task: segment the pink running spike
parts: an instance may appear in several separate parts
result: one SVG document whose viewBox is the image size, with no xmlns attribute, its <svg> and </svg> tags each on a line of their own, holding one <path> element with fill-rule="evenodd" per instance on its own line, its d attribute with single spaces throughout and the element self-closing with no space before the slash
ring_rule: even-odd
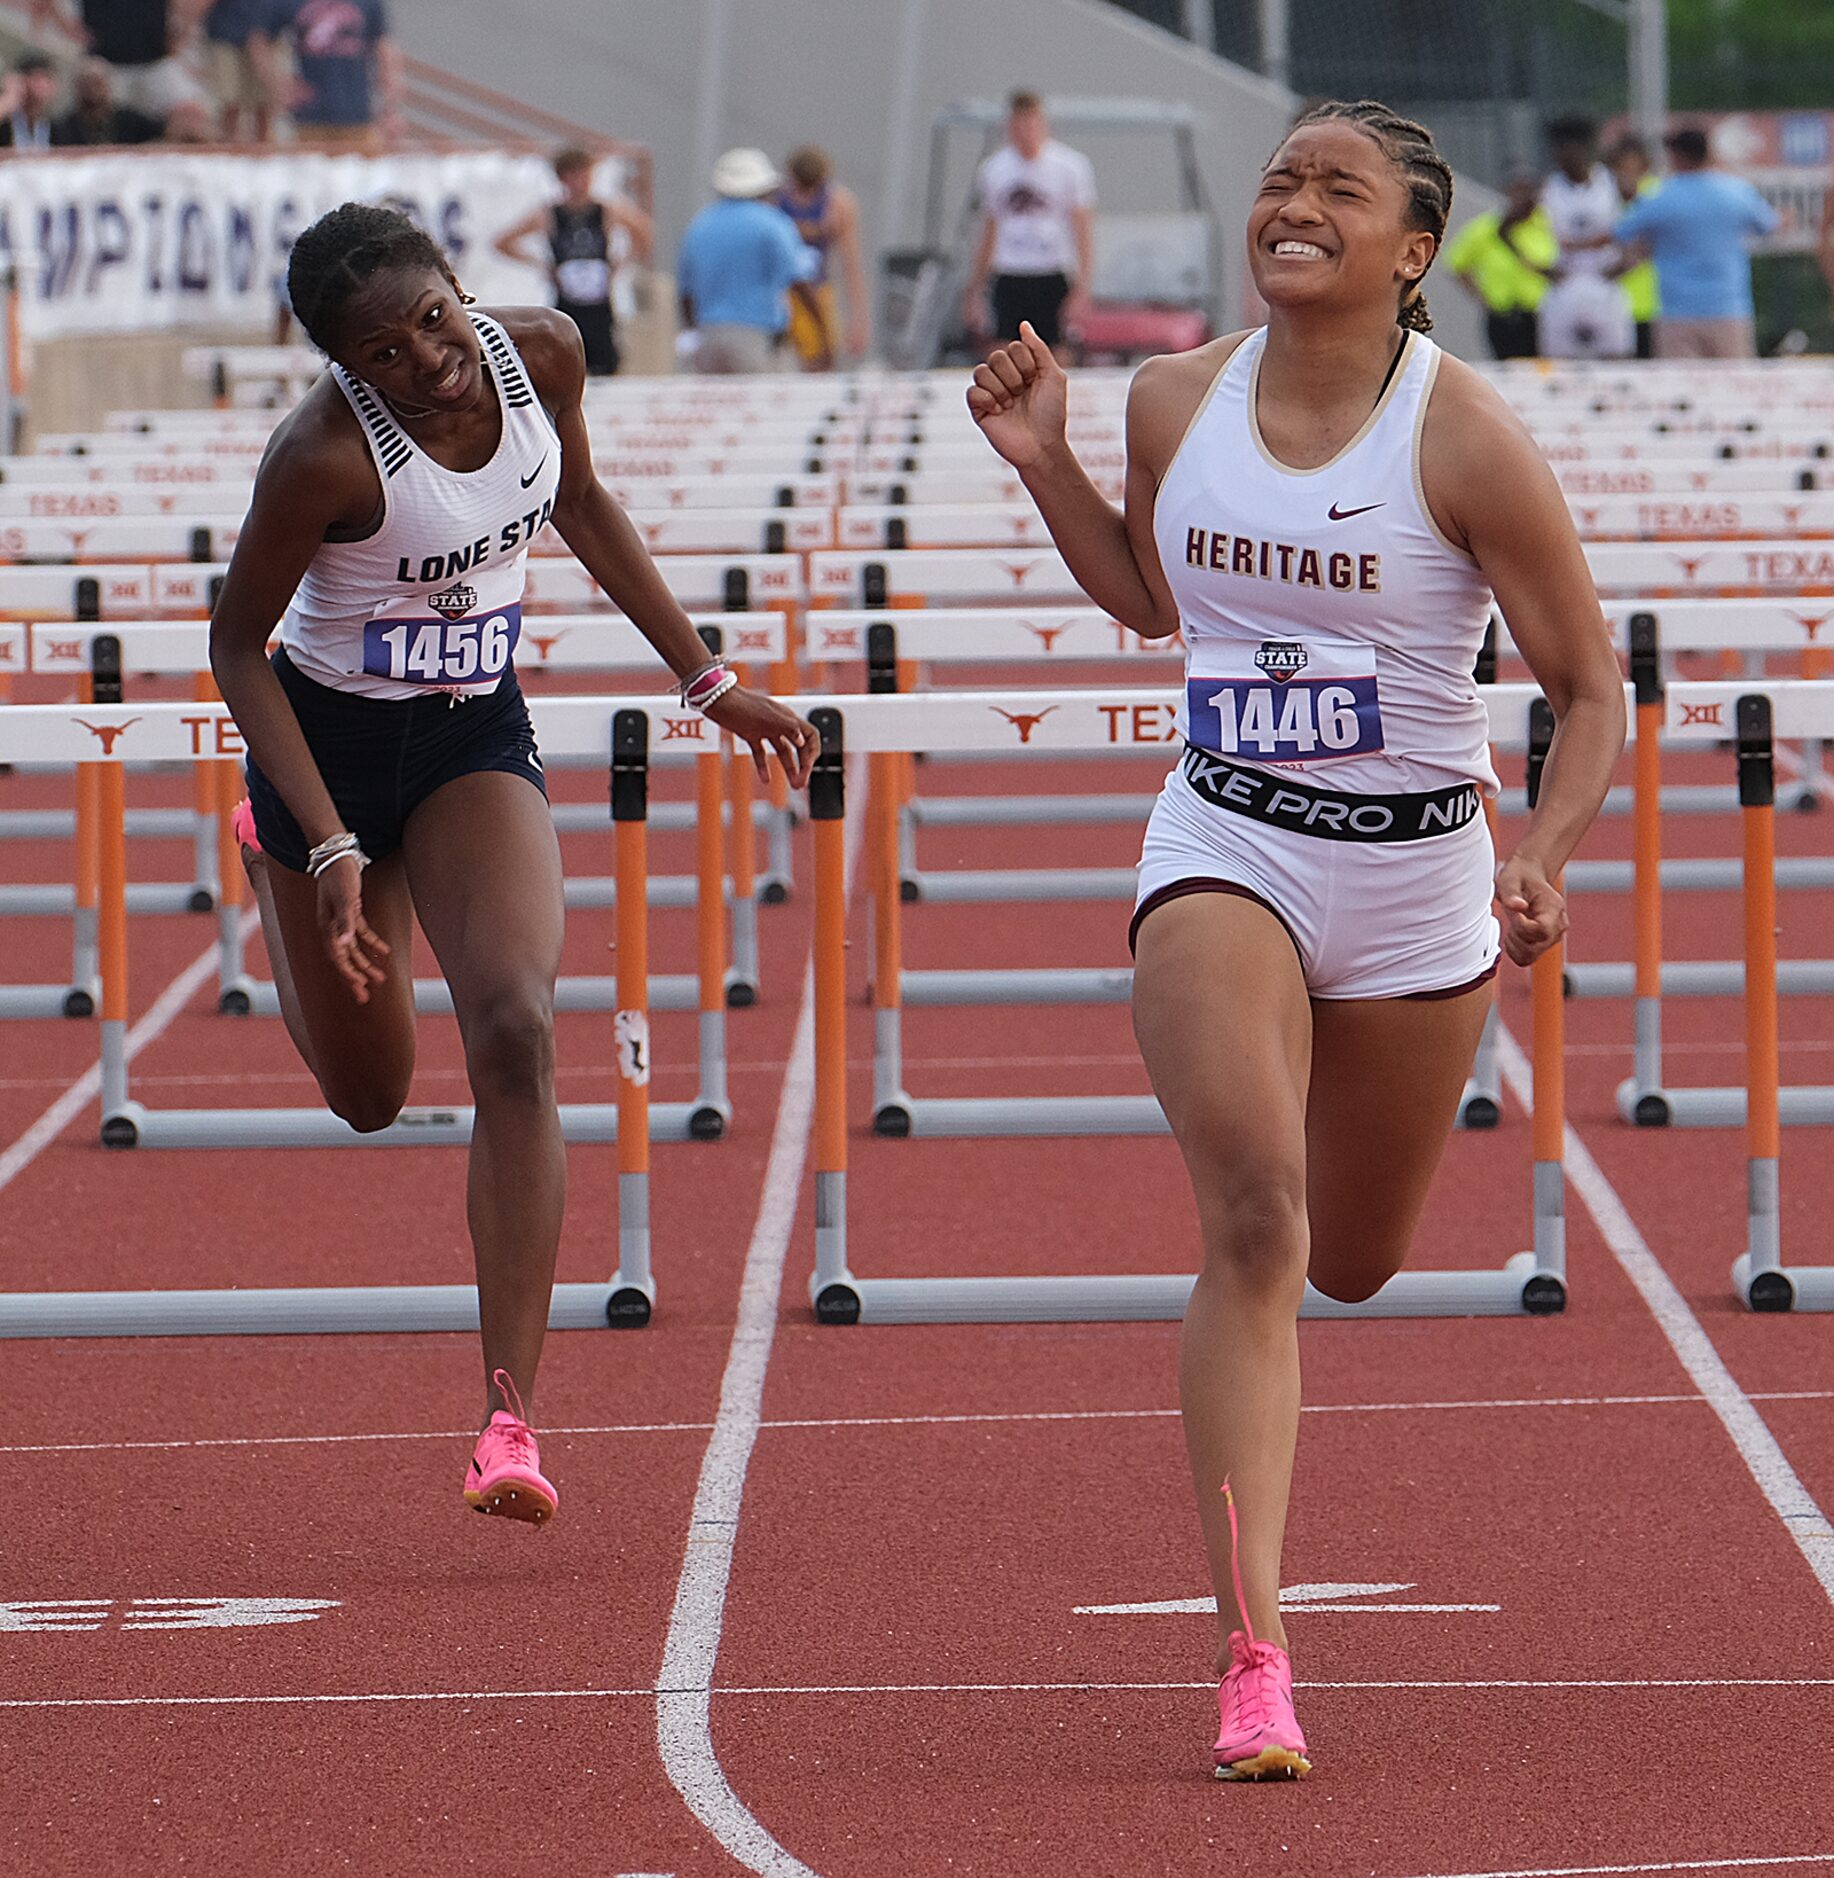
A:
<svg viewBox="0 0 1834 1878">
<path fill-rule="evenodd" d="M 558 1511 L 558 1493 L 541 1471 L 537 1441 L 524 1416 L 522 1402 L 512 1377 L 500 1367 L 493 1374 L 494 1384 L 510 1407 L 496 1409 L 479 1438 L 467 1476 L 463 1497 L 475 1510 L 539 1524 L 550 1518 Z"/>
<path fill-rule="evenodd" d="M 262 852 L 256 829 L 251 800 L 245 796 L 236 805 L 232 813 L 231 821 L 232 833 L 240 844 L 255 853 Z"/>
<path fill-rule="evenodd" d="M 1232 1579 L 1242 1627 L 1228 1636 L 1230 1666 L 1219 1687 L 1219 1734 L 1213 1752 L 1215 1776 L 1223 1780 L 1255 1780 L 1271 1777 L 1302 1777 L 1310 1771 L 1305 1740 L 1293 1710 L 1291 1667 L 1286 1651 L 1254 1636 L 1240 1571 L 1238 1519 L 1231 1482 L 1226 1478 L 1222 1490 L 1230 1522 Z"/>
</svg>

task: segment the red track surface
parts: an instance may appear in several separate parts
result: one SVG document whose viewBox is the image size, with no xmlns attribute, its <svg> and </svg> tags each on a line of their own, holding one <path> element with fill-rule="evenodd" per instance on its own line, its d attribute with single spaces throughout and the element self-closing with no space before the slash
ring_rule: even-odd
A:
<svg viewBox="0 0 1834 1878">
<path fill-rule="evenodd" d="M 474 1343 L 460 1336 L 10 1344 L 4 1600 L 107 1599 L 81 1631 L 0 1630 L 1 1859 L 8 1873 L 819 1873 L 825 1878 L 1283 1873 L 1299 1878 L 1653 1870 L 1834 1872 L 1834 1627 L 1827 1594 L 1577 1192 L 1569 1197 L 1573 1305 L 1561 1319 L 1307 1325 L 1307 1404 L 1286 1569 L 1293 1585 L 1391 1586 L 1291 1620 L 1301 1704 L 1319 1768 L 1307 1784 L 1242 1791 L 1205 1778 L 1214 1711 L 1203 1614 L 1085 1615 L 1084 1607 L 1195 1599 L 1205 1588 L 1176 1421 L 1172 1325 L 819 1329 L 805 1306 L 813 1233 L 807 1190 L 794 1223 L 739 1528 L 689 1525 L 704 1456 L 745 1425 L 720 1409 L 746 1267 L 774 1272 L 765 1175 L 808 946 L 806 893 L 765 914 L 765 1002 L 732 1018 L 736 1122 L 725 1143 L 657 1149 L 654 1206 L 660 1309 L 647 1332 L 556 1335 L 537 1410 L 564 1515 L 543 1531 L 470 1517 L 457 1493 L 478 1401 Z M 458 1280 L 467 1275 L 459 1157 L 451 1151 L 103 1154 L 90 1107 L 0 1194 L 6 1289 Z M 1169 1141 L 883 1142 L 853 1137 L 852 1257 L 862 1272 L 1174 1269 L 1195 1257 L 1188 1197 Z M 1741 1138 L 1624 1129 L 1610 1099 L 1629 1062 L 1625 1004 L 1568 1005 L 1572 1123 L 1731 1375 L 1721 1404 L 1750 1400 L 1810 1495 L 1834 1506 L 1834 1375 L 1827 1319 L 1748 1316 L 1726 1280 L 1744 1230 Z M 1121 1009 L 911 1011 L 907 1081 L 920 1093 L 1144 1089 Z M 206 992 L 142 1053 L 135 1078 L 167 1103 L 308 1101 L 312 1091 L 275 1022 L 216 1018 Z M 1421 1263 L 1497 1263 L 1527 1242 L 1528 1128 L 1514 1101 L 1499 1131 L 1454 1140 L 1418 1248 Z M 909 963 L 1124 963 L 1121 907 L 913 908 Z M 94 1061 L 93 1027 L 43 1021 L 0 1028 L 0 1155 Z M 1118 830 L 925 834 L 926 866 L 1130 862 L 1136 837 Z M 656 1694 L 679 1583 L 733 1544 L 724 1614 L 691 1604 L 675 1627 L 675 1667 L 718 1644 L 707 1756 L 688 1699 Z M 604 1277 L 615 1260 L 611 1151 L 575 1148 L 562 1278 Z M 136 1629 L 132 1601 L 175 1597 L 335 1599 L 309 1621 L 255 1628 Z M 1738 1007 L 1675 999 L 1666 1008 L 1673 1080 L 1740 1080 Z M 1785 1135 L 1785 1256 L 1820 1262 L 1834 1178 L 1816 1130 Z M 134 920 L 136 1015 L 207 945 L 207 920 Z M 1737 955 L 1736 898 L 1669 897 L 1670 957 Z M 603 1096 L 612 1074 L 606 1021 L 561 1020 L 562 1094 Z M 1785 1079 L 1834 1081 L 1828 1009 L 1786 1000 Z M 8 978 L 56 979 L 65 930 L 8 921 Z M 1578 905 L 1577 956 L 1628 957 L 1627 905 L 1600 897 Z M 418 1100 L 461 1097 L 452 1026 L 426 1020 Z M 1827 951 L 1827 896 L 1786 895 L 1784 956 Z M 657 1020 L 658 1094 L 686 1095 L 691 1019 Z M 609 915 L 573 917 L 566 970 L 603 971 Z M 1734 852 L 1734 821 L 1670 820 L 1673 851 Z M 691 915 L 657 914 L 652 956 L 664 971 L 692 960 Z M 12 843 L 8 878 L 57 878 L 63 854 Z M 135 869 L 172 878 L 186 861 L 177 844 L 137 843 Z M 1784 851 L 1826 850 L 1821 820 L 1786 818 Z M 1628 823 L 1601 822 L 1587 853 L 1627 854 Z M 854 1096 L 863 1118 L 869 1030 L 860 1006 Z M 604 846 L 569 838 L 570 866 L 605 872 Z M 656 838 L 653 866 L 686 868 L 685 838 Z M 1525 1040 L 1526 988 L 1512 974 L 1504 1010 Z M 48 784 L 11 779 L 0 803 L 49 800 Z"/>
</svg>

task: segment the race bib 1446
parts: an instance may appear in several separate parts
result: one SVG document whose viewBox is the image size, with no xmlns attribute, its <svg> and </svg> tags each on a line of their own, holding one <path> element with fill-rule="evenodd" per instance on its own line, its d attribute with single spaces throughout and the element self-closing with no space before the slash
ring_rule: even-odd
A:
<svg viewBox="0 0 1834 1878">
<path fill-rule="evenodd" d="M 368 621 L 364 629 L 364 672 L 399 682 L 433 687 L 488 684 L 507 671 L 520 634 L 521 606 L 520 601 L 485 613 L 455 618 L 381 618 Z"/>
<path fill-rule="evenodd" d="M 1368 648 L 1311 646 L 1294 641 L 1267 641 L 1254 653 L 1255 676 L 1190 674 L 1187 679 L 1188 739 L 1201 749 L 1273 764 L 1303 764 L 1382 750 L 1383 734 L 1377 679 L 1374 671 L 1353 669 L 1374 662 Z"/>
</svg>

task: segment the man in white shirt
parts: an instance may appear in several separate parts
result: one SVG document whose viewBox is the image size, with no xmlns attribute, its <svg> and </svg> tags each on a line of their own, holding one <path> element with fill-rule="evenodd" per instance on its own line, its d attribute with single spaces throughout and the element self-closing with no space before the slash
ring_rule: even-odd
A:
<svg viewBox="0 0 1834 1878">
<path fill-rule="evenodd" d="M 976 339 L 1016 340 L 1021 322 L 1029 320 L 1041 338 L 1054 347 L 1079 326 L 1087 305 L 1093 266 L 1094 178 L 1088 158 L 1051 138 L 1042 102 L 1036 93 L 1022 90 L 1010 94 L 1006 145 L 982 161 L 975 188 L 983 220 L 964 295 L 963 324 Z M 992 318 L 990 329 L 988 293 L 991 278 Z"/>
</svg>

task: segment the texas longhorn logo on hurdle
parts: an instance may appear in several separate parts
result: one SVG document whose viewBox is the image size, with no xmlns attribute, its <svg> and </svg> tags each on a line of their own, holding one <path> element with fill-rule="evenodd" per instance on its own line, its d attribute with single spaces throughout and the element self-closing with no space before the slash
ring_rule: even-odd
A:
<svg viewBox="0 0 1834 1878">
<path fill-rule="evenodd" d="M 1032 734 L 1044 719 L 1060 707 L 1055 706 L 1047 707 L 1043 712 L 1027 714 L 1015 714 L 997 706 L 989 706 L 994 711 L 1008 722 L 1018 731 L 1020 744 L 1025 745 L 1030 743 Z"/>
<path fill-rule="evenodd" d="M 140 716 L 117 725 L 97 725 L 81 719 L 72 720 L 98 738 L 101 743 L 104 757 L 111 756 L 116 742 L 127 730 L 142 721 Z"/>
<path fill-rule="evenodd" d="M 1815 641 L 1819 629 L 1834 617 L 1834 613 L 1826 613 L 1816 616 L 1810 616 L 1791 613 L 1789 617 L 1804 630 L 1806 639 L 1811 643 Z"/>
</svg>

